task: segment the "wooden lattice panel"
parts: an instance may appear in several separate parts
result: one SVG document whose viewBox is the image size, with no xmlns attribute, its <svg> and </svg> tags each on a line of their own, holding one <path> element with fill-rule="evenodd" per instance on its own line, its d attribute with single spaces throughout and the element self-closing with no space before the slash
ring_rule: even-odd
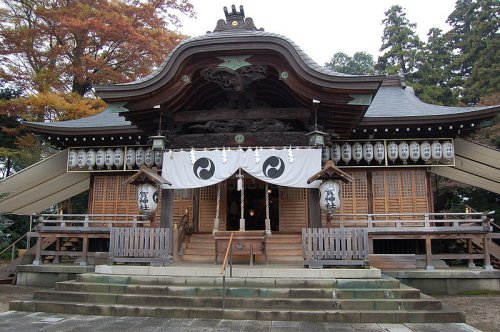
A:
<svg viewBox="0 0 500 332">
<path fill-rule="evenodd" d="M 303 188 L 294 188 L 280 187 L 280 200 L 279 204 L 280 208 L 280 227 L 279 225 L 280 232 L 301 232 L 302 228 L 308 226 L 308 213 L 307 190 Z"/>
<path fill-rule="evenodd" d="M 193 201 L 193 195 L 192 190 L 174 190 L 173 214 L 173 222 L 179 222 L 187 210 L 189 217 L 189 222 L 192 223 Z"/>
</svg>

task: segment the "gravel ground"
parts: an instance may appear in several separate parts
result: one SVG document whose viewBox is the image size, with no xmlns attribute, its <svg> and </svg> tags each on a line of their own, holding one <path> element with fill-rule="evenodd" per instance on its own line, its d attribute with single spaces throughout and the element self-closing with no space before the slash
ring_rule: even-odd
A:
<svg viewBox="0 0 500 332">
<path fill-rule="evenodd" d="M 500 331 L 500 295 L 476 295 L 472 296 L 434 296 L 438 299 L 442 301 L 445 306 L 461 311 L 465 313 L 468 324 L 485 332 L 496 332 Z M 9 301 L 16 300 L 27 300 L 32 299 L 32 295 L 33 291 L 44 289 L 44 288 L 0 284 L 0 312 L 8 311 L 8 307 Z"/>
</svg>

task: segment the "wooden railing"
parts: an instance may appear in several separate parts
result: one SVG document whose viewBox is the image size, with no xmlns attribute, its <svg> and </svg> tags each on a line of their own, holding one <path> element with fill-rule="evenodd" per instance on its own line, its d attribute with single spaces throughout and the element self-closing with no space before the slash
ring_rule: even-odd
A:
<svg viewBox="0 0 500 332">
<path fill-rule="evenodd" d="M 179 257 L 179 252 L 181 249 L 184 241 L 186 237 L 189 233 L 189 214 L 184 214 L 179 222 L 174 222 L 173 227 L 173 235 L 172 244 L 173 256 L 176 261 Z"/>
<path fill-rule="evenodd" d="M 147 216 L 143 215 L 115 214 L 43 214 L 38 217 L 34 232 L 27 234 L 37 237 L 36 252 L 36 257 L 33 263 L 35 265 L 42 264 L 44 257 L 49 256 L 54 256 L 54 262 L 59 262 L 59 258 L 63 256 L 75 257 L 80 258 L 80 265 L 88 265 L 88 261 L 89 251 L 88 252 L 89 239 L 97 238 L 108 239 L 112 228 L 126 226 L 132 228 L 145 226 L 149 226 L 150 222 Z M 81 240 L 81 250 L 63 250 L 63 241 L 73 238 Z M 42 243 L 44 238 L 51 238 L 55 239 L 55 250 L 46 250 L 42 248 Z"/>
<path fill-rule="evenodd" d="M 494 212 L 470 212 L 468 213 L 412 213 L 390 214 L 332 214 L 332 221 L 339 224 L 339 227 L 354 227 L 359 226 L 367 228 L 369 233 L 392 231 L 404 231 L 425 233 L 434 231 L 443 232 L 447 231 L 454 232 L 475 232 L 491 232 L 491 227 L 490 222 L 492 221 L 491 216 Z"/>
<path fill-rule="evenodd" d="M 433 270 L 432 259 L 456 259 L 473 261 L 474 259 L 483 260 L 485 269 L 492 269 L 490 258 L 490 246 L 491 238 L 495 237 L 492 233 L 493 217 L 494 211 L 490 212 L 444 213 L 414 213 L 392 214 L 333 214 L 333 220 L 340 228 L 349 227 L 359 227 L 366 228 L 369 236 L 370 254 L 373 254 L 373 241 L 384 239 L 416 239 L 425 240 L 425 255 L 416 255 L 416 258 L 426 259 L 426 269 Z M 467 243 L 467 253 L 432 253 L 432 241 L 436 239 L 462 240 Z M 483 253 L 478 254 L 472 253 L 471 247 L 474 240 L 482 242 Z"/>
</svg>

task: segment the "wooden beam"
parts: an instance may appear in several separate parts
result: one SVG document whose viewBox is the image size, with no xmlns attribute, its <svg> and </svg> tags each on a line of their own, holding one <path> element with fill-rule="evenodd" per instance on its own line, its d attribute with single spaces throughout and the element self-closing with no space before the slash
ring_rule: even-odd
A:
<svg viewBox="0 0 500 332">
<path fill-rule="evenodd" d="M 311 110 L 304 108 L 265 108 L 267 109 L 227 110 L 212 110 L 190 111 L 179 112 L 174 114 L 174 122 L 200 122 L 212 120 L 243 119 L 262 119 L 266 118 L 279 119 L 287 119 L 310 118 L 311 114 Z"/>
</svg>

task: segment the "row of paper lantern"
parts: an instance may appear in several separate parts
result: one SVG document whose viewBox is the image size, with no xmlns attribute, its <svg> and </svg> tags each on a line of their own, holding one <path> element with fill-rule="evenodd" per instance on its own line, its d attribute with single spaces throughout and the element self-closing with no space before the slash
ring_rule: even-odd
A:
<svg viewBox="0 0 500 332">
<path fill-rule="evenodd" d="M 127 148 L 126 151 L 122 148 L 118 148 L 114 149 L 110 148 L 106 149 L 101 148 L 96 150 L 92 149 L 77 149 L 79 150 L 70 149 L 68 156 L 68 169 L 74 169 L 78 168 L 82 169 L 86 168 L 92 171 L 96 166 L 98 170 L 106 168 L 110 170 L 111 168 L 122 169 L 126 165 L 127 169 L 132 169 L 136 166 L 139 167 L 143 165 L 150 167 L 156 166 L 161 168 L 163 160 L 163 155 L 161 151 L 154 151 L 150 148 L 144 149 L 140 147 L 136 149 Z"/>
<path fill-rule="evenodd" d="M 402 140 L 399 144 L 391 140 L 387 146 L 387 158 L 393 163 L 399 159 L 405 164 L 410 160 L 416 163 L 421 160 L 427 163 L 433 161 L 441 161 L 448 162 L 452 160 L 454 156 L 454 149 L 453 145 L 449 140 L 442 143 L 435 141 L 432 144 L 426 141 L 421 142 L 413 141 L 410 143 Z M 374 144 L 367 142 L 363 144 L 357 142 L 352 145 L 346 142 L 342 146 L 338 143 L 334 143 L 331 148 L 324 148 L 322 157 L 323 161 L 330 159 L 334 161 L 336 164 L 342 160 L 346 165 L 352 160 L 358 164 L 363 160 L 369 165 L 374 160 L 380 164 L 384 163 L 385 155 L 385 146 L 381 141 Z"/>
</svg>

